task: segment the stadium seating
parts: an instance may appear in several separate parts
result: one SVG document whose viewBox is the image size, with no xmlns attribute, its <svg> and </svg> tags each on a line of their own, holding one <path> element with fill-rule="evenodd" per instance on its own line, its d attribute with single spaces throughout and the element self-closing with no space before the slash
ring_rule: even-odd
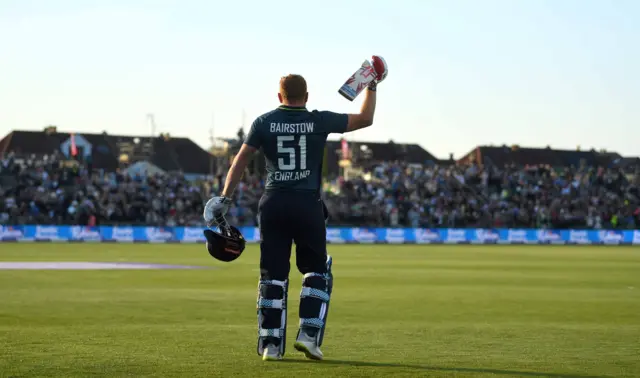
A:
<svg viewBox="0 0 640 378">
<path fill-rule="evenodd" d="M 640 223 L 639 158 L 624 158 L 614 153 L 509 147 L 477 147 L 458 161 L 437 159 L 420 146 L 391 143 L 350 143 L 358 174 L 349 176 L 347 181 L 339 172 L 341 142 L 329 142 L 328 148 L 325 198 L 333 226 L 436 227 L 465 227 L 598 228 L 635 229 Z M 165 136 L 148 138 L 89 134 L 68 134 L 49 129 L 42 132 L 14 131 L 0 141 L 0 224 L 60 224 L 182 226 L 201 226 L 202 207 L 207 198 L 220 190 L 224 177 L 209 173 L 225 171 L 229 159 L 217 159 L 188 139 Z M 239 226 L 255 226 L 258 201 L 264 186 L 261 169 L 252 169 L 243 179 L 229 214 L 229 221 Z"/>
</svg>

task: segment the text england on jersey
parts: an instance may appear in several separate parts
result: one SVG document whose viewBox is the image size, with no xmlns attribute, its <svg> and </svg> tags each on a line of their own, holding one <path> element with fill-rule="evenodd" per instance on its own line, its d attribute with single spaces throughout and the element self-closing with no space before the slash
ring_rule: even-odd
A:
<svg viewBox="0 0 640 378">
<path fill-rule="evenodd" d="M 270 133 L 286 133 L 295 134 L 308 133 L 312 133 L 314 128 L 314 122 L 298 123 L 275 123 L 271 122 L 270 125 Z"/>
<path fill-rule="evenodd" d="M 292 171 L 284 172 L 278 171 L 274 172 L 274 181 L 290 181 L 301 180 L 306 178 L 310 175 L 311 171 L 309 170 L 306 170 L 302 171 Z"/>
</svg>

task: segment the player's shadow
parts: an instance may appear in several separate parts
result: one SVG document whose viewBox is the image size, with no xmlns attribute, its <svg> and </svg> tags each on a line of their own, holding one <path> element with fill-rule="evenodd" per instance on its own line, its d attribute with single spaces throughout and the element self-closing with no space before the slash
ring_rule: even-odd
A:
<svg viewBox="0 0 640 378">
<path fill-rule="evenodd" d="M 280 362 L 293 363 L 311 363 L 360 367 L 391 368 L 401 368 L 437 372 L 465 373 L 474 374 L 489 374 L 529 377 L 575 378 L 609 378 L 605 376 L 594 376 L 572 375 L 553 373 L 534 372 L 480 368 L 448 367 L 442 367 L 425 365 L 411 364 L 380 363 L 359 361 L 337 360 L 326 360 L 320 361 L 289 359 L 285 359 Z"/>
</svg>

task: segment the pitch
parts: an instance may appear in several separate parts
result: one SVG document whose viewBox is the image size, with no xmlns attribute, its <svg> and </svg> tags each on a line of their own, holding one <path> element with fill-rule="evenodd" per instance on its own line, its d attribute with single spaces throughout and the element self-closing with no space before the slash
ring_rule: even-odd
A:
<svg viewBox="0 0 640 378">
<path fill-rule="evenodd" d="M 0 244 L 0 261 L 128 262 L 213 267 L 217 269 L 179 270 L 0 270 L 0 377 L 111 377 L 115 376 L 158 377 L 325 377 L 418 376 L 451 377 L 640 377 L 640 247 L 477 246 L 329 246 L 334 260 L 335 285 L 324 348 L 325 362 L 308 362 L 291 347 L 297 330 L 297 307 L 301 277 L 296 273 L 291 276 L 288 344 L 284 362 L 264 363 L 256 354 L 256 293 L 258 278 L 258 248 L 251 245 L 241 258 L 228 265 L 211 260 L 202 245 L 12 244 Z"/>
</svg>

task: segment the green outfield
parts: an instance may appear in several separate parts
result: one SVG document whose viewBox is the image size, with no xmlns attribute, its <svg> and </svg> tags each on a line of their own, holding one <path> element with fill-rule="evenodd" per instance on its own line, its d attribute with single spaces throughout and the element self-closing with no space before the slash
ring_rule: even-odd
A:
<svg viewBox="0 0 640 378">
<path fill-rule="evenodd" d="M 256 296 L 258 269 L 258 249 L 252 245 L 239 260 L 228 264 L 218 263 L 208 256 L 203 246 L 190 245 L 54 244 L 0 244 L 0 261 L 119 261 L 210 266 L 210 270 L 148 270 L 52 271 L 0 270 L 0 377 L 384 377 L 430 376 L 435 377 L 640 377 L 640 247 L 449 246 L 333 246 L 335 283 L 324 346 L 325 362 L 307 362 L 292 347 L 297 325 L 297 309 L 301 277 L 296 271 L 291 277 L 288 346 L 285 361 L 265 363 L 256 355 Z"/>
</svg>

